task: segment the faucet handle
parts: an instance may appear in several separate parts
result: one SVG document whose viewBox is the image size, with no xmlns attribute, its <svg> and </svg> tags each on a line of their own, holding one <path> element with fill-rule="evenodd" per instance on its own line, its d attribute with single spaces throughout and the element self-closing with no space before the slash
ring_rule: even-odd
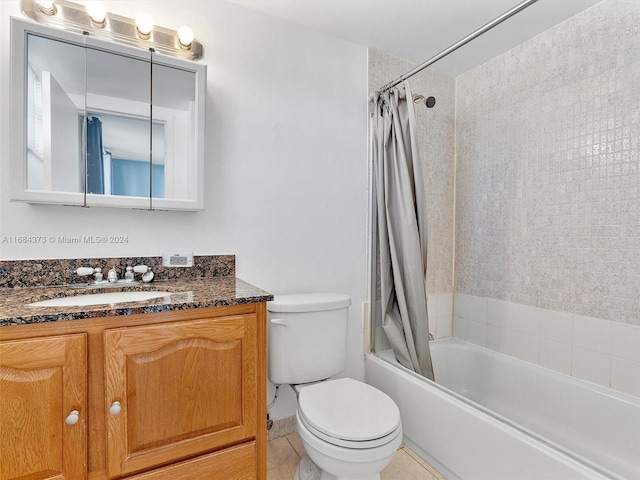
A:
<svg viewBox="0 0 640 480">
<path fill-rule="evenodd" d="M 154 279 L 154 274 L 148 266 L 144 265 L 138 265 L 133 267 L 134 272 L 138 273 L 142 273 L 142 281 L 146 283 L 150 282 Z"/>
<path fill-rule="evenodd" d="M 76 270 L 76 274 L 77 274 L 81 276 L 91 275 L 94 273 L 95 269 L 91 267 L 80 267 Z"/>
</svg>

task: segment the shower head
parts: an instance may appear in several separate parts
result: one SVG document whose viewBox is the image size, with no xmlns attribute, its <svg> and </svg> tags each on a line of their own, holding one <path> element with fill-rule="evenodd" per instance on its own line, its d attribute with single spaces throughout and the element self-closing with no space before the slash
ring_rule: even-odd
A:
<svg viewBox="0 0 640 480">
<path fill-rule="evenodd" d="M 414 103 L 423 103 L 425 104 L 427 108 L 433 108 L 436 102 L 436 100 L 434 96 L 425 97 L 422 95 L 414 95 L 413 98 Z"/>
</svg>

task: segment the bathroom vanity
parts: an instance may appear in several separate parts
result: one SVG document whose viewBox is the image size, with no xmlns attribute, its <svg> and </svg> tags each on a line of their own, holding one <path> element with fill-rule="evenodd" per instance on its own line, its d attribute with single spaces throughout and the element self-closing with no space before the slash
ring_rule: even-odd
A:
<svg viewBox="0 0 640 480">
<path fill-rule="evenodd" d="M 27 302 L 57 287 L 3 289 L 2 312 L 16 311 L 14 326 L 6 317 L 0 330 L 0 412 L 1 437 L 0 480 L 16 478 L 176 480 L 180 478 L 235 479 L 266 479 L 266 302 L 272 295 L 232 277 L 162 281 L 152 287 L 173 289 L 174 295 L 142 302 L 78 307 L 28 307 Z"/>
</svg>

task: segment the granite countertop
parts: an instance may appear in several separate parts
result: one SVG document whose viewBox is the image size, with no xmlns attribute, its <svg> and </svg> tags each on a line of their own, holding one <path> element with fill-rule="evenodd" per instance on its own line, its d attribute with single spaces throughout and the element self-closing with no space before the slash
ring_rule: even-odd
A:
<svg viewBox="0 0 640 480">
<path fill-rule="evenodd" d="M 150 283 L 120 284 L 113 286 L 73 285 L 7 288 L 0 288 L 0 326 L 4 326 L 50 322 L 117 315 L 128 315 L 220 306 L 236 305 L 269 301 L 273 299 L 272 295 L 233 276 L 186 279 L 155 280 Z M 79 306 L 53 307 L 32 307 L 29 303 L 66 296 L 114 292 L 119 291 L 168 291 L 170 295 L 149 300 L 125 303 Z"/>
</svg>

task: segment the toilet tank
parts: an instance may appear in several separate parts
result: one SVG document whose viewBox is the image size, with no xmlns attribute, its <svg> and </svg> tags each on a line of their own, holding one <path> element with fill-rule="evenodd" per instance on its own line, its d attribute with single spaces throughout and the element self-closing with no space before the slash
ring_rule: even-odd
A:
<svg viewBox="0 0 640 480">
<path fill-rule="evenodd" d="M 274 384 L 296 384 L 313 382 L 328 378 L 341 372 L 346 365 L 348 310 L 352 300 L 347 295 L 331 293 L 310 293 L 303 294 L 275 295 L 274 300 L 267 303 L 268 319 L 268 364 L 269 380 Z"/>
</svg>

